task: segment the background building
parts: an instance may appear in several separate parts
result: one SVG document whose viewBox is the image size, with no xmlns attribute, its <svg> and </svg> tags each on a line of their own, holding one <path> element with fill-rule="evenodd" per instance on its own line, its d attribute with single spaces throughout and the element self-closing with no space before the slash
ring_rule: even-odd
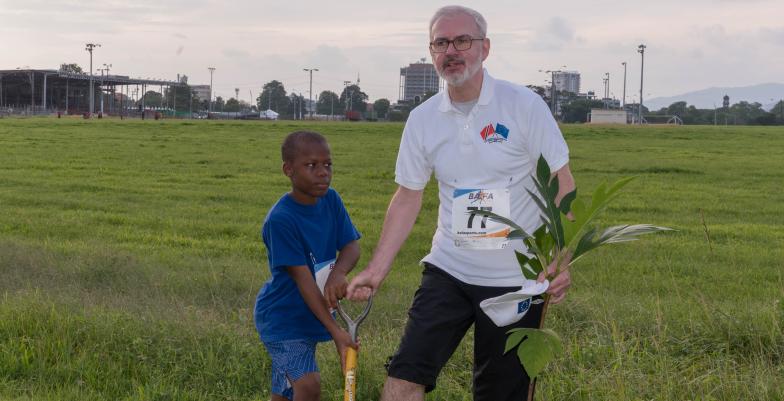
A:
<svg viewBox="0 0 784 401">
<path fill-rule="evenodd" d="M 554 72 L 553 75 L 556 91 L 564 91 L 576 94 L 580 93 L 580 73 L 576 71 L 562 71 L 558 72 Z"/>
<path fill-rule="evenodd" d="M 421 59 L 420 62 L 414 63 L 400 69 L 400 88 L 399 101 L 419 103 L 425 94 L 439 92 L 440 80 L 434 67 L 433 64 L 423 62 L 426 59 Z"/>
<path fill-rule="evenodd" d="M 192 85 L 191 88 L 195 96 L 201 101 L 207 101 L 210 97 L 210 85 Z"/>
</svg>

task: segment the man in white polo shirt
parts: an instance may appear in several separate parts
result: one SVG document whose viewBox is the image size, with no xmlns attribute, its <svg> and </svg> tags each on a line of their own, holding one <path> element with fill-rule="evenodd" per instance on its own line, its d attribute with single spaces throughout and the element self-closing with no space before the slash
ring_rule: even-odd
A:
<svg viewBox="0 0 784 401">
<path fill-rule="evenodd" d="M 437 376 L 471 325 L 475 325 L 474 354 L 474 400 L 526 400 L 529 382 L 514 353 L 503 355 L 506 333 L 512 327 L 536 327 L 541 313 L 541 301 L 535 297 L 522 321 L 498 328 L 478 306 L 482 300 L 520 289 L 523 279 L 513 249 L 522 250 L 522 241 L 506 239 L 507 227 L 471 214 L 471 210 L 489 210 L 511 218 L 531 234 L 542 224 L 537 206 L 524 188 L 536 191 L 530 179 L 541 153 L 560 180 L 559 199 L 575 187 L 568 165 L 568 149 L 559 129 L 542 99 L 527 88 L 492 78 L 481 66 L 491 50 L 484 18 L 476 11 L 461 6 L 448 6 L 438 10 L 430 21 L 430 49 L 433 62 L 439 74 L 446 82 L 447 88 L 412 111 L 404 130 L 397 159 L 395 180 L 399 186 L 389 205 L 379 242 L 367 267 L 353 279 L 348 288 L 348 298 L 363 298 L 368 288 L 375 293 L 388 273 L 395 257 L 411 230 L 421 207 L 424 187 L 434 173 L 439 185 L 439 218 L 430 253 L 421 260 L 425 266 L 421 285 L 414 298 L 401 344 L 390 362 L 382 400 L 423 400 L 425 392 L 434 389 Z M 548 286 L 552 304 L 561 301 L 571 281 L 566 269 Z"/>
</svg>

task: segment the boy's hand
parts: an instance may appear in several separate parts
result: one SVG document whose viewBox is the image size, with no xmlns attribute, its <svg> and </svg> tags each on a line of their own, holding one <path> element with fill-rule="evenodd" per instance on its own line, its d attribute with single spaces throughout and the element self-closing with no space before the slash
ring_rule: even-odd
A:
<svg viewBox="0 0 784 401">
<path fill-rule="evenodd" d="M 347 349 L 350 347 L 358 350 L 358 344 L 354 343 L 351 339 L 350 334 L 346 331 L 342 329 L 333 334 L 333 340 L 335 344 L 338 354 L 340 358 L 341 366 L 341 371 L 345 372 L 346 357 Z"/>
<path fill-rule="evenodd" d="M 329 307 L 333 309 L 337 307 L 337 301 L 344 298 L 346 295 L 346 291 L 348 284 L 345 273 L 337 269 L 333 269 L 330 273 L 324 287 L 324 295 Z"/>
</svg>

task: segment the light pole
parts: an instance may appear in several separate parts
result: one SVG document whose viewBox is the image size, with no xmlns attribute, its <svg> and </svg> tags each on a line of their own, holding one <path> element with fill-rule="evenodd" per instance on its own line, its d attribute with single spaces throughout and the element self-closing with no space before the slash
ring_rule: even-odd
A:
<svg viewBox="0 0 784 401">
<path fill-rule="evenodd" d="M 315 71 L 319 71 L 319 69 L 315 68 L 305 68 L 302 70 L 309 72 L 310 77 L 309 96 L 309 100 L 308 107 L 310 108 L 309 115 L 312 120 L 313 115 L 312 98 L 312 80 L 313 72 Z"/>
<path fill-rule="evenodd" d="M 626 89 L 626 85 L 627 67 L 627 62 L 623 62 L 620 64 L 622 64 L 624 68 L 624 72 L 623 91 L 623 106 L 625 110 Z"/>
<path fill-rule="evenodd" d="M 94 48 L 102 46 L 99 44 L 91 43 L 87 43 L 85 50 L 89 51 L 90 57 L 90 75 L 89 88 L 90 92 L 89 99 L 89 115 L 91 116 L 94 110 L 94 88 L 92 66 L 93 62 L 92 57 Z"/>
<path fill-rule="evenodd" d="M 101 115 L 103 115 L 104 109 L 104 98 L 103 87 L 104 73 L 105 71 L 107 78 L 110 68 L 113 64 L 109 64 L 103 63 L 104 68 L 98 70 L 101 71 L 101 82 L 100 89 L 101 93 L 100 106 L 100 111 Z"/>
<path fill-rule="evenodd" d="M 213 86 L 213 75 L 215 68 L 216 67 L 207 67 L 210 72 L 210 90 L 208 104 L 208 112 L 212 112 L 212 106 Z"/>
<path fill-rule="evenodd" d="M 235 88 L 235 99 L 237 102 L 237 106 L 238 110 L 237 111 L 237 115 L 239 112 L 239 88 Z"/>
<path fill-rule="evenodd" d="M 638 51 L 641 55 L 641 66 L 640 89 L 640 99 L 638 112 L 639 124 L 643 123 L 642 117 L 643 97 L 643 83 L 644 61 L 644 54 L 646 46 L 643 44 L 638 45 Z"/>
<path fill-rule="evenodd" d="M 348 108 L 349 109 L 345 111 L 353 111 L 353 106 L 350 101 L 349 97 L 349 93 L 351 93 L 347 91 L 348 86 L 351 84 L 351 81 L 344 81 L 344 93 L 346 93 L 346 99 Z"/>
<path fill-rule="evenodd" d="M 604 90 L 603 98 L 604 108 L 607 109 L 609 108 L 609 73 L 605 73 L 605 77 L 603 78 Z"/>
</svg>

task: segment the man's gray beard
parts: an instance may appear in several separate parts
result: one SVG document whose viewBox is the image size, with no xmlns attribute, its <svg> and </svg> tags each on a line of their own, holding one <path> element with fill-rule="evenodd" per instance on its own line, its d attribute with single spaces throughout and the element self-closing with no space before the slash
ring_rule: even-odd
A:
<svg viewBox="0 0 784 401">
<path fill-rule="evenodd" d="M 459 86 L 463 84 L 478 71 L 480 70 L 482 66 L 481 63 L 477 63 L 473 67 L 466 63 L 466 67 L 462 73 L 457 76 L 453 74 L 449 76 L 437 70 L 438 75 L 449 85 L 454 87 Z"/>
</svg>

